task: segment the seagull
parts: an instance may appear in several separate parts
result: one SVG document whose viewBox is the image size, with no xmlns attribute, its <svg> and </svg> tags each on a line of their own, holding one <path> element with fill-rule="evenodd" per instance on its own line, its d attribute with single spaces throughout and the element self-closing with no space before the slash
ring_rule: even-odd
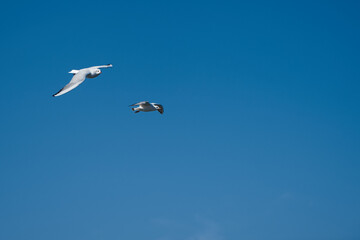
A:
<svg viewBox="0 0 360 240">
<path fill-rule="evenodd" d="M 106 64 L 108 65 L 95 66 L 78 70 L 72 70 L 68 73 L 74 74 L 70 82 L 63 88 L 58 92 L 55 94 L 53 94 L 53 98 L 54 97 L 60 96 L 72 90 L 78 86 L 83 82 L 84 82 L 86 78 L 94 78 L 101 74 L 101 72 L 100 68 L 107 68 L 112 67 L 112 64 Z"/>
<path fill-rule="evenodd" d="M 144 112 L 159 111 L 161 115 L 162 113 L 163 115 L 164 110 L 163 106 L 160 104 L 154 103 L 150 103 L 147 101 L 141 101 L 143 102 L 136 103 L 129 106 L 139 106 L 131 109 L 135 112 L 133 113 L 137 113 L 141 111 Z"/>
</svg>

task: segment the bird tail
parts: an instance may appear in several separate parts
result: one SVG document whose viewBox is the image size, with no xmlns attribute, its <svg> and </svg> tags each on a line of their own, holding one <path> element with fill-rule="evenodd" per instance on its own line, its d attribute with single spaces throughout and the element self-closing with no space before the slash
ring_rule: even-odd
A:
<svg viewBox="0 0 360 240">
<path fill-rule="evenodd" d="M 141 112 L 134 109 L 136 108 L 131 108 L 133 112 L 134 110 L 134 113 L 138 113 Z"/>
<path fill-rule="evenodd" d="M 80 71 L 78 70 L 72 70 L 68 73 L 75 74 L 76 74 Z"/>
</svg>

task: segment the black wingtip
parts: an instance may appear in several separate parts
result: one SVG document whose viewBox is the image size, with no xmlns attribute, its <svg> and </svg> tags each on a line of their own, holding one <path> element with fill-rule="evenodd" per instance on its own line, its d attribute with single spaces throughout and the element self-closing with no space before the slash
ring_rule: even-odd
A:
<svg viewBox="0 0 360 240">
<path fill-rule="evenodd" d="M 60 93 L 64 88 L 61 89 L 56 93 L 51 96 L 56 97 L 58 97 L 56 95 Z"/>
</svg>

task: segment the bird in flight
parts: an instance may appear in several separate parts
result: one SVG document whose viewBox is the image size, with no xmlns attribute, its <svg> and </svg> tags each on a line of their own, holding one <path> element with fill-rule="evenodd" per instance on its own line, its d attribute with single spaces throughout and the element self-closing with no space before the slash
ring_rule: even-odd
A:
<svg viewBox="0 0 360 240">
<path fill-rule="evenodd" d="M 142 102 L 136 103 L 129 106 L 129 107 L 134 106 L 138 106 L 131 109 L 136 113 L 141 112 L 139 111 L 146 112 L 157 111 L 161 113 L 159 114 L 163 114 L 164 110 L 163 106 L 161 104 L 153 103 L 149 103 L 148 101 L 144 101 Z"/>
<path fill-rule="evenodd" d="M 58 92 L 55 94 L 53 94 L 53 98 L 54 97 L 60 96 L 72 90 L 78 86 L 85 81 L 86 78 L 94 78 L 100 75 L 101 73 L 100 67 L 101 68 L 108 68 L 113 66 L 110 64 L 107 65 L 95 66 L 78 70 L 72 70 L 68 73 L 74 74 L 70 82 Z"/>
</svg>

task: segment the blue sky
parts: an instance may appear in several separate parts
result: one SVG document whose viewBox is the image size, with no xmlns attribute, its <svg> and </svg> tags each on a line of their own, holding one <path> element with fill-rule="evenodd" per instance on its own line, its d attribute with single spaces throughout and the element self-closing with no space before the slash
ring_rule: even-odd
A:
<svg viewBox="0 0 360 240">
<path fill-rule="evenodd" d="M 359 4 L 355 1 L 247 1 L 72 1 L 50 2 L 20 1 L 4 2 L 0 10 L 2 85 L 0 89 L 0 239 L 13 240 L 27 239 L 46 240 L 51 239 L 86 240 L 115 239 L 152 240 L 282 240 L 349 240 L 360 239 L 360 153 L 359 40 Z M 57 98 L 50 97 L 71 79 L 70 70 L 108 63 L 115 65 L 112 69 L 105 69 L 98 78 L 90 79 L 73 91 Z M 165 106 L 164 116 L 156 112 L 133 114 L 127 105 L 144 100 L 161 103 Z"/>
</svg>

